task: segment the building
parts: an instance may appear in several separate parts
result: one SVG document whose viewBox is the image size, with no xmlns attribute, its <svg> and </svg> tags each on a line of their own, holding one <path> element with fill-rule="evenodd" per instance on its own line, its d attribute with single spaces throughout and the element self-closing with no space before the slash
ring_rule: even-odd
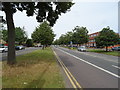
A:
<svg viewBox="0 0 120 90">
<path fill-rule="evenodd" d="M 85 45 L 88 47 L 96 47 L 95 37 L 99 35 L 99 32 L 94 32 L 96 33 L 89 34 L 89 40 L 87 44 Z"/>
<path fill-rule="evenodd" d="M 95 37 L 99 35 L 99 32 L 94 32 L 96 33 L 89 34 L 89 39 L 88 43 L 85 44 L 86 46 L 92 48 L 96 48 L 96 46 Z M 116 45 L 107 47 L 110 48 L 120 46 L 120 44 L 118 44 Z"/>
</svg>

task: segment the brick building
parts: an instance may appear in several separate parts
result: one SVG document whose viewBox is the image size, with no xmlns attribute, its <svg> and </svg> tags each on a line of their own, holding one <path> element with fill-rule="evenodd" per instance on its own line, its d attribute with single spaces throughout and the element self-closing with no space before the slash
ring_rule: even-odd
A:
<svg viewBox="0 0 120 90">
<path fill-rule="evenodd" d="M 95 37 L 99 35 L 99 32 L 94 32 L 96 33 L 89 34 L 89 39 L 88 43 L 84 44 L 85 45 L 88 47 L 95 48 L 93 47 L 97 48 L 96 47 Z M 116 45 L 107 47 L 109 48 L 116 47 L 116 46 L 120 46 L 120 44 Z"/>
<path fill-rule="evenodd" d="M 99 35 L 99 32 L 94 32 L 96 33 L 89 34 L 89 42 L 87 43 L 86 44 L 87 47 L 96 47 L 95 37 Z"/>
</svg>

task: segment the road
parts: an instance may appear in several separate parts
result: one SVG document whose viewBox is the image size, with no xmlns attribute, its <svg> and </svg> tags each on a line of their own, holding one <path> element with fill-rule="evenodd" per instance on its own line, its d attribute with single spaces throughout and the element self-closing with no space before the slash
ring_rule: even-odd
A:
<svg viewBox="0 0 120 90">
<path fill-rule="evenodd" d="M 68 75 L 66 74 L 68 77 L 69 78 L 73 79 L 72 80 L 68 79 L 70 80 L 72 86 L 75 87 L 75 86 L 79 88 L 106 88 L 103 90 L 112 90 L 110 89 L 105 89 L 108 88 L 117 88 L 119 87 L 118 82 L 120 78 L 118 71 L 120 68 L 118 65 L 119 61 L 118 63 L 118 57 L 114 56 L 107 55 L 94 53 L 90 52 L 80 52 L 76 50 L 70 50 L 65 48 L 59 47 L 53 47 L 54 52 L 55 52 L 59 59 L 59 63 L 61 63 L 61 66 L 66 68 L 66 73 L 68 69 Z M 111 89 L 114 90 L 119 90 L 117 89 Z M 71 75 L 69 73 L 70 71 Z M 62 64 L 63 62 L 63 66 Z"/>
<path fill-rule="evenodd" d="M 26 54 L 38 49 L 42 49 L 39 47 L 30 47 L 28 48 L 28 47 L 24 49 L 26 50 L 17 50 L 16 53 L 17 56 L 20 55 Z M 7 52 L 3 53 L 0 53 L 0 62 L 2 60 L 6 60 L 7 56 Z"/>
</svg>

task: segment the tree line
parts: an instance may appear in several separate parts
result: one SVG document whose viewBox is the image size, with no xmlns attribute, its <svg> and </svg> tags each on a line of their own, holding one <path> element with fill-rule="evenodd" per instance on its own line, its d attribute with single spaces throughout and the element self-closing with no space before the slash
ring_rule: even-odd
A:
<svg viewBox="0 0 120 90">
<path fill-rule="evenodd" d="M 57 45 L 61 45 L 62 44 L 67 45 L 71 44 L 71 42 L 74 44 L 80 45 L 81 44 L 87 43 L 89 39 L 88 32 L 87 28 L 85 27 L 76 26 L 73 30 L 66 33 L 67 34 L 62 34 L 59 39 L 55 40 L 53 44 Z"/>
<path fill-rule="evenodd" d="M 25 30 L 23 29 L 25 28 L 17 27 L 15 29 L 15 45 L 23 45 L 29 47 L 33 46 L 33 44 L 32 39 L 29 39 Z M 8 42 L 8 37 L 7 33 L 8 35 L 8 30 L 5 29 L 1 31 L 2 35 L 1 39 L 2 38 L 7 44 Z"/>
<path fill-rule="evenodd" d="M 27 41 L 28 37 L 26 33 L 23 28 L 17 27 L 15 29 L 15 42 L 16 42 L 20 45 L 25 43 Z M 2 39 L 8 43 L 8 37 L 7 33 L 8 35 L 8 30 L 4 30 L 6 29 L 2 30 L 2 37 L 3 35 Z"/>
<path fill-rule="evenodd" d="M 58 38 L 60 39 L 56 39 L 53 44 L 56 45 L 70 45 L 72 41 L 72 44 L 76 44 L 78 46 L 84 44 L 86 44 L 89 40 L 88 29 L 85 27 L 76 26 L 73 30 L 66 33 L 67 34 L 63 34 Z M 112 30 L 111 30 L 109 26 L 105 28 L 104 28 L 100 31 L 98 36 L 95 37 L 96 46 L 98 47 L 102 47 L 100 48 L 106 47 L 106 51 L 108 51 L 108 47 L 111 46 L 113 46 L 117 44 L 120 44 L 120 38 L 119 34 L 116 33 Z"/>
<path fill-rule="evenodd" d="M 42 23 L 37 27 L 36 28 L 31 35 L 32 39 L 28 39 L 28 37 L 24 29 L 19 27 L 16 27 L 15 30 L 15 41 L 17 45 L 24 45 L 30 47 L 30 46 L 34 46 L 34 43 L 41 43 L 43 46 L 43 50 L 44 48 L 45 47 L 51 45 L 54 39 L 55 35 L 53 31 L 51 25 L 50 27 L 47 21 L 45 21 Z M 8 43 L 8 38 L 7 33 L 8 35 L 8 30 L 2 30 L 2 37 L 3 35 L 2 39 Z"/>
</svg>

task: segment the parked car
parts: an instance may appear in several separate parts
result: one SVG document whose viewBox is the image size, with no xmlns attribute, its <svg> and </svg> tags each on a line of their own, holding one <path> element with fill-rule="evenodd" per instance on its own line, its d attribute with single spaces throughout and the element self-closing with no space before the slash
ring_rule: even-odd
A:
<svg viewBox="0 0 120 90">
<path fill-rule="evenodd" d="M 25 49 L 25 47 L 21 45 L 22 46 L 16 46 L 15 48 L 16 50 L 20 50 Z"/>
<path fill-rule="evenodd" d="M 0 48 L 0 52 L 3 52 L 1 53 L 6 52 L 8 51 L 8 46 L 1 46 Z"/>
<path fill-rule="evenodd" d="M 80 51 L 87 51 L 86 47 L 85 46 L 81 46 L 77 48 L 79 52 Z"/>
<path fill-rule="evenodd" d="M 112 51 L 120 51 L 120 46 L 116 47 L 114 47 L 113 46 Z"/>
</svg>

